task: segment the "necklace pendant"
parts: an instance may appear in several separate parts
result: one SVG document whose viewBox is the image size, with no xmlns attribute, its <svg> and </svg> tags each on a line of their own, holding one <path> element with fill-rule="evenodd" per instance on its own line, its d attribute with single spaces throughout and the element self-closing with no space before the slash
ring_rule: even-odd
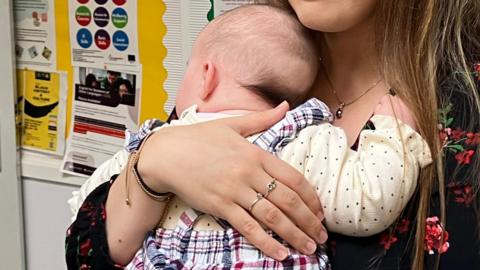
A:
<svg viewBox="0 0 480 270">
<path fill-rule="evenodd" d="M 338 108 L 335 114 L 336 118 L 338 118 L 338 119 L 342 118 L 343 111 L 342 108 Z"/>
<path fill-rule="evenodd" d="M 342 118 L 343 114 L 343 109 L 345 105 L 346 104 L 342 102 L 339 107 L 336 111 L 335 115 L 338 119 Z"/>
</svg>

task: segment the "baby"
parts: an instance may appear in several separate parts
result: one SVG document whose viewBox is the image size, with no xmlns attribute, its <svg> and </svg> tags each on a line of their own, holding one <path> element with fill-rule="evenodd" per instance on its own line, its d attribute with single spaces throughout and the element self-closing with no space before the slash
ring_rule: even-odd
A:
<svg viewBox="0 0 480 270">
<path fill-rule="evenodd" d="M 413 129 L 392 117 L 376 115 L 370 119 L 376 129 L 363 130 L 359 136 L 358 149 L 349 149 L 344 131 L 328 123 L 332 116 L 325 104 L 312 98 L 288 113 L 284 119 L 264 133 L 248 138 L 251 142 L 276 155 L 299 170 L 316 189 L 324 210 L 326 227 L 331 231 L 353 236 L 367 236 L 381 232 L 396 220 L 413 193 L 420 169 L 431 162 L 430 152 L 426 143 Z M 318 61 L 310 35 L 294 17 L 282 10 L 268 6 L 246 5 L 219 16 L 206 27 L 195 42 L 185 75 L 177 96 L 176 107 L 179 118 L 159 128 L 171 125 L 185 125 L 269 109 L 286 99 L 291 105 L 298 105 L 307 94 L 315 79 L 318 69 Z M 231 267 L 238 263 L 247 268 L 255 268 L 261 265 L 266 268 L 280 267 L 275 262 L 247 243 L 223 221 L 197 212 L 175 197 L 169 204 L 169 208 L 156 232 L 146 238 L 144 245 L 127 268 L 139 267 L 147 262 L 165 267 L 182 265 L 187 268 L 204 268 L 208 266 Z M 125 165 L 128 154 L 124 150 L 99 168 L 89 180 L 93 182 L 107 179 Z M 309 268 L 327 269 L 328 259 L 323 248 L 319 248 L 314 256 L 304 256 Z M 153 122 L 147 122 L 138 133 L 127 138 L 127 150 L 135 149 L 143 134 L 156 130 Z M 291 255 L 302 256 L 299 252 L 291 249 Z M 266 188 L 257 192 L 265 193 Z"/>
</svg>

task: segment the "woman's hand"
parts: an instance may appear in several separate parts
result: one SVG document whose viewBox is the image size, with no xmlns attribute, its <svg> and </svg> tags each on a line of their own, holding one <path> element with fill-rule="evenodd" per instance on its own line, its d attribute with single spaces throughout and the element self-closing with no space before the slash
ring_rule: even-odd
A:
<svg viewBox="0 0 480 270">
<path fill-rule="evenodd" d="M 313 188 L 297 170 L 267 152 L 248 142 L 244 137 L 257 133 L 268 128 L 282 118 L 288 109 L 288 105 L 283 103 L 276 108 L 268 111 L 186 126 L 169 127 L 160 130 L 147 141 L 138 164 L 138 170 L 148 185 L 160 192 L 171 191 L 194 208 L 212 215 L 226 220 L 253 244 L 269 256 L 282 261 L 287 255 L 287 249 L 267 234 L 260 224 L 270 228 L 296 249 L 306 254 L 312 254 L 316 248 L 316 243 L 324 243 L 327 237 L 325 229 L 321 223 L 323 215 L 319 201 Z M 251 212 L 246 211 L 252 204 L 258 192 L 264 194 L 273 178 L 277 179 L 277 186 L 267 198 L 262 199 L 256 203 Z"/>
</svg>

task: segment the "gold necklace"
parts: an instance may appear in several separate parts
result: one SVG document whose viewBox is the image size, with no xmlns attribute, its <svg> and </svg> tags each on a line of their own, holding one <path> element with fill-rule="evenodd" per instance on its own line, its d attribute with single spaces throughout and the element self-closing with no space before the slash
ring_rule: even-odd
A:
<svg viewBox="0 0 480 270">
<path fill-rule="evenodd" d="M 330 87 L 330 89 L 333 93 L 337 101 L 340 105 L 338 109 L 337 109 L 335 113 L 335 117 L 339 119 L 342 118 L 344 108 L 352 104 L 361 98 L 376 87 L 382 80 L 382 78 L 380 78 L 372 85 L 368 88 L 359 96 L 349 102 L 343 102 L 339 97 L 336 91 L 333 86 L 333 84 L 329 77 L 327 72 L 321 60 L 320 61 L 321 65 L 323 69 L 325 76 Z"/>
</svg>

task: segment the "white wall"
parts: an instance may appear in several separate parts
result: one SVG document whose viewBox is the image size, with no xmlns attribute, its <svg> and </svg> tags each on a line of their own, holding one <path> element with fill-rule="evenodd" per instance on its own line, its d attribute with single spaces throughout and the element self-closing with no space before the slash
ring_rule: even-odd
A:
<svg viewBox="0 0 480 270">
<path fill-rule="evenodd" d="M 16 147 L 14 104 L 15 82 L 14 71 L 13 27 L 12 4 L 11 0 L 0 0 L 0 31 L 1 35 L 0 42 L 0 255 L 1 269 L 6 269 L 23 270 L 24 266 L 22 210 L 21 191 L 21 182 L 19 179 L 17 168 L 18 155 Z"/>
<path fill-rule="evenodd" d="M 71 195 L 72 191 L 78 189 L 78 187 L 63 184 L 41 181 L 29 178 L 23 178 L 24 216 L 27 270 L 61 270 L 66 269 L 64 250 L 64 245 L 65 233 L 70 221 L 71 216 L 70 211 L 66 202 Z"/>
</svg>

